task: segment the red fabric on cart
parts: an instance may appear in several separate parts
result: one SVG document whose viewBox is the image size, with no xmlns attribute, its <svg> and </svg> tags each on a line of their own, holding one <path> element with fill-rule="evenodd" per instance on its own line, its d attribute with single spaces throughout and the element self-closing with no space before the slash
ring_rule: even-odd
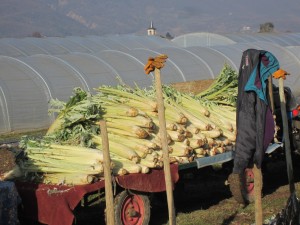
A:
<svg viewBox="0 0 300 225">
<path fill-rule="evenodd" d="M 120 176 L 116 177 L 116 180 L 121 187 L 128 189 L 146 192 L 161 192 L 166 190 L 165 182 L 164 171 L 163 169 L 152 169 L 150 173 L 144 174 L 131 174 L 123 176 Z M 178 164 L 171 164 L 170 167 L 172 180 L 173 182 L 173 187 L 174 189 L 174 185 L 179 179 L 178 168 Z"/>
<path fill-rule="evenodd" d="M 74 218 L 73 211 L 85 194 L 104 188 L 105 184 L 104 180 L 92 184 L 71 186 L 55 185 L 40 184 L 20 182 L 15 183 L 22 201 L 23 207 L 22 214 L 27 216 L 25 217 L 45 224 L 52 225 L 72 225 Z M 131 174 L 115 177 L 118 184 L 123 188 L 128 189 L 146 192 L 161 192 L 166 190 L 165 186 L 164 169 L 152 169 L 150 173 L 146 174 Z M 173 183 L 173 187 L 179 178 L 178 171 L 178 164 L 171 164 L 171 174 Z"/>
<path fill-rule="evenodd" d="M 20 195 L 22 200 L 23 210 L 22 214 L 26 215 L 26 219 L 27 218 L 46 224 L 51 225 L 72 225 L 74 218 L 73 210 L 78 204 L 85 194 L 91 192 L 104 188 L 104 181 L 100 181 L 95 183 L 86 185 L 65 186 L 59 185 L 36 184 L 30 183 L 16 182 L 16 186 Z"/>
</svg>

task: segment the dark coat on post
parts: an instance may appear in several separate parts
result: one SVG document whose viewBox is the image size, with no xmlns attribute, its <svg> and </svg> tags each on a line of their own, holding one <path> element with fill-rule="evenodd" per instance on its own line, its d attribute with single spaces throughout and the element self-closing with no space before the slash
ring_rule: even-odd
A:
<svg viewBox="0 0 300 225">
<path fill-rule="evenodd" d="M 268 83 L 267 81 L 269 76 L 279 69 L 279 64 L 276 58 L 270 53 L 263 50 L 249 49 L 243 52 L 239 71 L 238 86 L 237 109 L 236 119 L 237 121 L 237 134 L 233 173 L 242 173 L 250 164 L 255 163 L 259 169 L 260 168 L 263 160 L 264 154 L 268 146 L 274 138 L 274 121 L 270 107 L 268 103 L 267 87 Z"/>
</svg>

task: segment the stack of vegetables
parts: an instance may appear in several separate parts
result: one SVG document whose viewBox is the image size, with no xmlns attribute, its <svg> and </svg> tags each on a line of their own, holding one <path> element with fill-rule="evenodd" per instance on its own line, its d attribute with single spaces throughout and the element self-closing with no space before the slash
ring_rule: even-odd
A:
<svg viewBox="0 0 300 225">
<path fill-rule="evenodd" d="M 53 99 L 50 113 L 57 113 L 57 118 L 50 127 L 47 133 L 42 139 L 38 140 L 23 138 L 21 145 L 25 150 L 27 159 L 22 162 L 22 168 L 27 176 L 45 183 L 76 184 L 90 183 L 103 177 L 103 162 L 102 143 L 99 124 L 99 120 L 105 120 L 108 134 L 110 155 L 112 162 L 111 168 L 114 175 L 124 175 L 130 173 L 147 173 L 153 168 L 159 168 L 163 167 L 162 153 L 159 129 L 157 106 L 154 89 L 148 89 L 131 88 L 123 84 L 115 87 L 107 86 L 101 86 L 95 90 L 97 94 L 93 95 L 79 88 L 74 89 L 74 94 L 67 103 Z M 232 149 L 235 139 L 235 97 L 237 93 L 237 75 L 229 66 L 225 65 L 218 78 L 206 92 L 195 96 L 178 92 L 169 86 L 163 86 L 165 105 L 165 111 L 170 163 L 189 163 L 197 157 L 212 156 Z M 222 96 L 214 94 L 223 87 L 228 87 L 220 92 Z M 225 99 L 225 92 L 231 97 Z"/>
</svg>

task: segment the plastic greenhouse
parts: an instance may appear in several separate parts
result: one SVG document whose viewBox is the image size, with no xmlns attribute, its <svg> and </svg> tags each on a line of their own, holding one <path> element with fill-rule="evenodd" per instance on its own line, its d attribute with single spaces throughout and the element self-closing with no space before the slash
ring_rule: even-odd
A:
<svg viewBox="0 0 300 225">
<path fill-rule="evenodd" d="M 238 71 L 242 53 L 246 49 L 253 48 L 266 50 L 271 52 L 278 58 L 281 67 L 291 74 L 285 82 L 292 90 L 296 96 L 300 96 L 300 33 L 268 34 L 235 34 L 221 35 L 206 33 L 197 33 L 180 36 L 171 41 L 157 36 L 139 36 L 133 35 L 71 37 L 25 38 L 21 39 L 7 38 L 0 39 L 0 133 L 17 132 L 47 128 L 54 119 L 48 115 L 48 103 L 53 97 L 65 101 L 72 95 L 73 87 L 80 87 L 91 92 L 100 85 L 115 85 L 119 83 L 118 78 L 131 86 L 147 87 L 153 84 L 153 74 L 145 75 L 143 68 L 149 57 L 164 53 L 169 56 L 166 66 L 162 70 L 162 82 L 166 84 L 197 80 L 215 79 L 226 62 Z"/>
</svg>

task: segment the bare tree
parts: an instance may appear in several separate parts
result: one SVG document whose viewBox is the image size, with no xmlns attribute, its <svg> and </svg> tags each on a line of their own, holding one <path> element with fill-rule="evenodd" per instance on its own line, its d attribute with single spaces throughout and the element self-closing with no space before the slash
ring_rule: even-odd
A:
<svg viewBox="0 0 300 225">
<path fill-rule="evenodd" d="M 43 37 L 41 33 L 39 32 L 33 32 L 32 35 L 32 37 L 38 38 L 42 38 Z"/>
<path fill-rule="evenodd" d="M 272 22 L 267 22 L 263 24 L 260 24 L 260 31 L 258 32 L 263 33 L 269 33 L 274 31 L 274 26 Z"/>
</svg>

